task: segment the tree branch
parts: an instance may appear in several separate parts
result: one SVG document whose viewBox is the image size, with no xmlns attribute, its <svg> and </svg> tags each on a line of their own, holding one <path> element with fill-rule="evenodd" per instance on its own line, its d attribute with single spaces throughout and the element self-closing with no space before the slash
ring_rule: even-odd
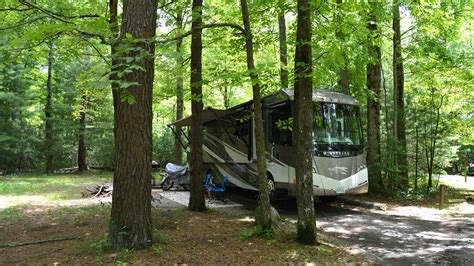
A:
<svg viewBox="0 0 474 266">
<path fill-rule="evenodd" d="M 82 15 L 70 16 L 55 12 L 48 10 L 37 5 L 24 0 L 20 0 L 20 4 L 21 3 L 25 5 L 38 10 L 54 18 L 66 23 L 73 24 L 75 23 L 66 20 L 60 19 L 62 18 L 67 19 L 86 18 L 95 18 L 100 17 L 100 15 L 94 14 L 86 14 Z"/>
<path fill-rule="evenodd" d="M 108 44 L 108 42 L 104 35 L 100 35 L 102 34 L 88 32 L 77 29 L 73 29 L 73 31 L 75 31 L 80 34 L 89 37 L 96 37 L 100 39 L 103 44 Z"/>
<path fill-rule="evenodd" d="M 19 6 L 15 7 L 12 7 L 0 8 L 0 12 L 15 11 L 20 12 L 27 11 L 35 9 L 31 7 L 29 8 L 19 8 Z"/>
<path fill-rule="evenodd" d="M 28 24 L 33 23 L 37 21 L 41 20 L 45 18 L 48 18 L 48 16 L 42 16 L 29 20 L 27 20 L 27 18 L 20 22 L 14 25 L 2 27 L 1 26 L 0 31 L 8 30 L 13 28 L 20 27 L 21 27 Z"/>
<path fill-rule="evenodd" d="M 209 24 L 198 27 L 201 29 L 213 28 L 222 27 L 229 27 L 235 29 L 239 31 L 243 34 L 245 34 L 245 29 L 239 25 L 231 23 L 216 23 L 212 24 Z M 189 31 L 182 34 L 172 38 L 159 41 L 156 42 L 162 44 L 182 39 L 192 34 L 192 30 Z"/>
</svg>

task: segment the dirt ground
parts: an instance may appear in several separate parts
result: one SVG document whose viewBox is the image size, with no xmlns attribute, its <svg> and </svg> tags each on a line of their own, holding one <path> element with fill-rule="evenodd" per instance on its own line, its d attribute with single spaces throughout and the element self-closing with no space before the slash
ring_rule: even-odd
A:
<svg viewBox="0 0 474 266">
<path fill-rule="evenodd" d="M 110 207 L 105 204 L 86 207 L 72 208 L 37 208 L 25 212 L 18 220 L 0 221 L 0 245 L 24 243 L 33 241 L 69 237 L 75 237 L 76 239 L 13 247 L 0 247 L 0 265 L 21 264 L 113 264 L 125 262 L 137 264 L 152 263 L 187 264 L 256 264 L 277 262 L 282 263 L 299 263 L 304 262 L 325 263 L 344 262 L 344 263 L 365 261 L 360 257 L 350 257 L 343 249 L 323 244 L 315 247 L 301 246 L 294 241 L 294 225 L 289 225 L 271 237 L 244 237 L 240 236 L 253 228 L 253 220 L 241 211 L 209 211 L 205 213 L 196 213 L 181 209 L 153 209 L 155 244 L 146 250 L 138 251 L 128 250 L 113 252 L 103 250 L 106 236 Z"/>
<path fill-rule="evenodd" d="M 295 242 L 296 205 L 294 199 L 273 203 L 284 219 L 283 225 L 270 236 L 251 237 L 255 200 L 253 195 L 234 191 L 228 194 L 229 199 L 242 205 L 235 207 L 217 208 L 204 213 L 187 212 L 183 204 L 179 204 L 156 191 L 153 212 L 154 244 L 146 250 L 123 250 L 119 252 L 107 251 L 105 247 L 110 211 L 110 198 L 101 199 L 81 198 L 81 192 L 84 186 L 110 180 L 110 174 L 92 176 L 88 174 L 44 177 L 24 176 L 0 179 L 0 265 L 21 264 L 120 264 L 124 263 L 145 264 L 157 263 L 170 264 L 231 264 L 310 263 L 323 264 L 332 263 L 357 264 L 361 263 L 390 264 L 474 264 L 474 205 L 465 201 L 466 191 L 448 190 L 448 200 L 444 210 L 434 208 L 437 201 L 436 196 L 418 204 L 406 205 L 388 201 L 383 197 L 358 197 L 364 200 L 386 203 L 387 208 L 382 210 L 372 210 L 339 203 L 316 205 L 318 232 L 321 244 L 313 247 L 300 245 Z M 5 246 L 60 238 L 72 239 L 10 247 Z"/>
</svg>

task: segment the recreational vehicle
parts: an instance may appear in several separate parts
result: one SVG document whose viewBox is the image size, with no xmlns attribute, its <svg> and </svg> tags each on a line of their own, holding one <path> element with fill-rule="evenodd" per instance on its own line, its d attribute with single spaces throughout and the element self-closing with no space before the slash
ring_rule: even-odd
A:
<svg viewBox="0 0 474 266">
<path fill-rule="evenodd" d="M 313 195 L 318 196 L 334 196 L 344 194 L 355 194 L 366 193 L 368 189 L 368 180 L 364 147 L 358 101 L 349 96 L 333 92 L 313 90 L 313 108 L 314 112 L 313 131 L 314 152 L 312 157 L 313 165 Z M 203 150 L 204 170 L 212 173 L 217 176 L 227 176 L 230 185 L 252 190 L 258 190 L 257 173 L 257 164 L 254 129 L 256 125 L 253 118 L 253 101 L 249 101 L 228 109 L 222 110 L 207 108 L 203 110 L 202 115 L 204 130 Z M 292 90 L 280 90 L 274 94 L 267 96 L 262 99 L 266 152 L 268 187 L 272 193 L 281 192 L 290 195 L 296 195 L 294 162 L 295 158 L 292 143 L 292 115 L 294 95 Z M 174 125 L 181 129 L 191 125 L 190 116 L 170 124 L 170 129 Z"/>
</svg>

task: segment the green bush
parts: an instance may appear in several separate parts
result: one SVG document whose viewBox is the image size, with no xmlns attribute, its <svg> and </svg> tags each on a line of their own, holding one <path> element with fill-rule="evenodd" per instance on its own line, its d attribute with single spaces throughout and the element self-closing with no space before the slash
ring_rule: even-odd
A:
<svg viewBox="0 0 474 266">
<path fill-rule="evenodd" d="M 162 134 L 154 134 L 153 139 L 153 157 L 152 159 L 159 163 L 160 166 L 164 166 L 167 163 L 173 161 L 174 137 L 173 133 L 168 130 L 160 132 Z"/>
</svg>

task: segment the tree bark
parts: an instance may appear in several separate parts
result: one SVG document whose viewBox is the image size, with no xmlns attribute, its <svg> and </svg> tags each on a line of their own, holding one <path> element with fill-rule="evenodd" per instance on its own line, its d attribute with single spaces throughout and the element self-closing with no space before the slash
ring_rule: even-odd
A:
<svg viewBox="0 0 474 266">
<path fill-rule="evenodd" d="M 367 160 L 369 175 L 370 191 L 373 192 L 380 190 L 382 188 L 381 175 L 381 170 L 380 127 L 380 99 L 381 77 L 381 47 L 369 37 L 368 44 L 368 52 L 370 57 L 369 62 L 367 65 L 367 87 L 369 91 L 367 102 L 367 111 L 368 131 L 367 135 L 368 145 Z M 378 31 L 377 20 L 375 13 L 375 9 L 379 8 L 379 3 L 370 3 L 371 10 L 368 15 L 368 23 L 367 27 L 370 32 L 369 35 L 376 39 L 380 38 L 380 35 Z"/>
<path fill-rule="evenodd" d="M 287 54 L 287 41 L 285 13 L 285 9 L 283 4 L 284 3 L 280 2 L 280 8 L 278 16 L 279 28 L 279 40 L 280 62 L 280 71 L 281 89 L 289 89 L 288 73 L 288 69 L 287 67 L 288 63 Z"/>
<path fill-rule="evenodd" d="M 253 43 L 253 37 L 250 24 L 250 17 L 247 4 L 247 0 L 240 0 L 242 16 L 245 32 L 245 44 L 247 60 L 247 69 L 252 84 L 252 88 L 254 107 L 255 137 L 256 145 L 257 167 L 259 190 L 259 205 L 257 209 L 256 224 L 264 228 L 271 228 L 272 223 L 271 218 L 271 208 L 267 184 L 267 179 L 266 156 L 264 134 L 264 129 L 262 109 L 262 102 L 260 92 L 260 86 L 257 72 L 254 64 Z"/>
<path fill-rule="evenodd" d="M 314 245 L 316 242 L 316 218 L 314 209 L 313 190 L 313 141 L 312 137 L 313 117 L 312 84 L 312 71 L 311 22 L 310 5 L 309 0 L 298 0 L 297 26 L 297 30 L 295 54 L 295 114 L 295 130 L 293 133 L 295 153 L 295 162 L 297 194 L 298 223 L 297 227 L 298 241 L 303 244 Z"/>
<path fill-rule="evenodd" d="M 129 248 L 144 248 L 151 244 L 152 240 L 151 196 L 152 120 L 152 95 L 154 72 L 154 44 L 153 40 L 156 28 L 157 1 L 141 0 L 123 0 L 123 19 L 121 30 L 120 44 L 132 49 L 120 53 L 118 57 L 121 63 L 126 63 L 125 57 L 134 57 L 137 65 L 141 66 L 144 70 L 134 70 L 119 79 L 122 85 L 126 82 L 135 84 L 117 91 L 121 98 L 127 95 L 132 95 L 135 103 L 131 104 L 126 101 L 117 102 L 115 118 L 115 156 L 114 189 L 108 239 L 111 246 L 116 249 Z M 132 42 L 127 35 L 132 35 Z"/>
<path fill-rule="evenodd" d="M 347 54 L 344 47 L 342 52 L 343 64 L 339 71 L 339 80 L 338 82 L 340 87 L 343 94 L 350 95 L 350 84 L 348 66 L 348 62 Z M 337 18 L 339 26 L 336 32 L 336 36 L 342 44 L 343 42 L 344 44 L 345 40 L 344 35 L 342 31 L 341 26 L 343 23 L 342 4 L 342 0 L 336 0 L 337 10 L 338 8 Z"/>
<path fill-rule="evenodd" d="M 79 122 L 78 143 L 78 172 L 82 172 L 87 170 L 86 153 L 87 153 L 86 149 L 85 140 L 86 116 L 87 100 L 87 96 L 83 91 L 83 94 L 81 98 L 82 104 L 82 108 L 79 115 L 80 115 Z"/>
<path fill-rule="evenodd" d="M 223 96 L 224 104 L 224 108 L 226 109 L 230 108 L 230 95 L 228 85 L 224 85 L 224 92 Z"/>
<path fill-rule="evenodd" d="M 119 25 L 118 23 L 118 0 L 109 0 L 110 19 L 109 20 L 110 30 L 112 34 L 112 40 L 110 44 L 111 52 L 111 74 L 109 75 L 109 79 L 111 83 L 111 87 L 113 96 L 114 116 L 114 121 L 118 120 L 117 119 L 117 107 L 120 101 L 119 94 L 119 88 L 118 77 L 116 71 L 118 71 L 119 61 L 117 50 L 118 50 Z"/>
<path fill-rule="evenodd" d="M 179 55 L 176 61 L 177 66 L 176 67 L 177 78 L 176 97 L 176 120 L 179 120 L 183 118 L 184 106 L 183 83 L 184 79 L 183 72 L 183 56 Z M 180 140 L 182 136 L 181 131 L 179 127 L 175 126 L 175 134 L 176 132 L 174 147 L 174 160 L 176 164 L 182 164 L 182 155 L 183 151 Z M 176 25 L 178 29 L 182 29 L 183 25 L 182 12 L 183 11 L 179 10 L 176 16 Z M 182 39 L 178 39 L 176 42 L 176 52 L 181 54 L 182 50 Z"/>
<path fill-rule="evenodd" d="M 54 145 L 53 124 L 53 97 L 52 78 L 54 54 L 54 47 L 52 43 L 49 43 L 48 46 L 49 51 L 48 56 L 48 72 L 46 90 L 47 88 L 47 102 L 45 110 L 45 125 L 46 163 L 46 172 L 49 173 L 53 172 L 54 151 L 53 150 Z"/>
<path fill-rule="evenodd" d="M 203 105 L 202 84 L 202 16 L 203 0 L 193 0 L 192 9 L 192 30 L 191 53 L 191 113 L 191 129 L 190 138 L 191 144 L 190 159 L 191 177 L 190 200 L 187 208 L 192 211 L 206 211 L 203 187 L 204 176 L 202 172 L 203 154 L 202 147 L 203 143 L 202 116 Z"/>
<path fill-rule="evenodd" d="M 404 73 L 401 42 L 400 21 L 400 15 L 399 8 L 400 4 L 398 0 L 393 1 L 393 29 L 394 33 L 393 38 L 393 78 L 394 110 L 394 127 L 395 137 L 397 140 L 399 146 L 396 150 L 396 163 L 398 164 L 400 181 L 397 182 L 400 189 L 404 190 L 408 189 L 409 184 L 408 181 L 408 163 L 406 147 L 406 136 L 404 108 Z"/>
</svg>

